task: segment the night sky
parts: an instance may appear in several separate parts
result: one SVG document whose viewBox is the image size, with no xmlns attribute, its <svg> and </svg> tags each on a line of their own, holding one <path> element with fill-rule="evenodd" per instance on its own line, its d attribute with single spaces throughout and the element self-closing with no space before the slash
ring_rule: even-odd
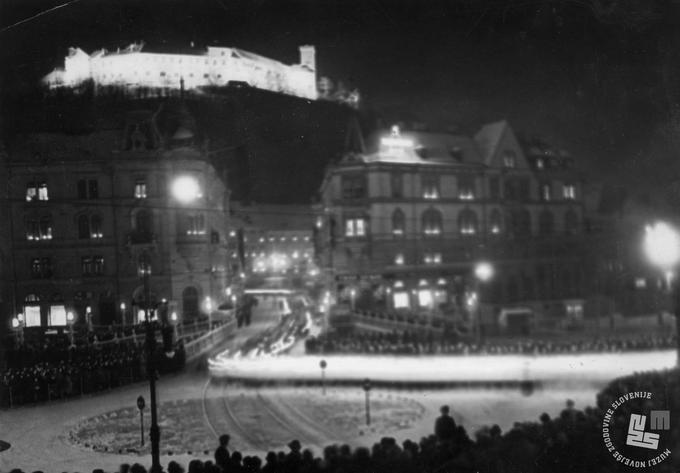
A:
<svg viewBox="0 0 680 473">
<path fill-rule="evenodd" d="M 514 0 L 427 2 L 383 0 L 286 2 L 282 1 L 183 0 L 147 1 L 80 0 L 18 26 L 6 29 L 8 25 L 66 1 L 3 0 L 0 6 L 3 94 L 14 93 L 62 63 L 67 46 L 79 46 L 88 52 L 101 47 L 114 49 L 142 39 L 151 44 L 187 46 L 193 40 L 197 45 L 218 44 L 238 47 L 291 63 L 298 60 L 297 45 L 316 44 L 318 73 L 360 88 L 366 108 L 383 117 L 385 123 L 419 121 L 435 129 L 457 129 L 473 133 L 482 123 L 507 118 L 516 130 L 570 150 L 594 179 L 651 187 L 678 179 L 680 167 L 676 164 L 680 137 L 680 9 L 671 2 L 634 0 L 581 0 L 526 1 Z"/>
</svg>

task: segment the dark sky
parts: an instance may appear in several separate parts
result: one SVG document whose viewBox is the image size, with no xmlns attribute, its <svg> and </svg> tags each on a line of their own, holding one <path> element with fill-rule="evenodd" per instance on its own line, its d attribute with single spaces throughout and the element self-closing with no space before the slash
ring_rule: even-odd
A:
<svg viewBox="0 0 680 473">
<path fill-rule="evenodd" d="M 615 0 L 512 0 L 466 1 L 328 0 L 314 1 L 216 0 L 81 0 L 1 33 L 3 93 L 12 92 L 62 63 L 67 47 L 75 44 L 89 52 L 100 47 L 114 48 L 135 41 L 186 45 L 190 42 L 235 46 L 287 62 L 297 61 L 297 45 L 308 43 L 316 45 L 319 73 L 358 86 L 367 105 L 388 121 L 421 121 L 439 129 L 455 126 L 474 132 L 484 122 L 507 118 L 517 131 L 540 136 L 572 151 L 587 169 L 606 179 L 656 179 L 656 169 L 675 164 L 675 144 L 680 142 L 680 86 L 677 8 L 673 1 Z M 3 27 L 66 1 L 3 0 L 0 4 L 0 23 Z"/>
</svg>

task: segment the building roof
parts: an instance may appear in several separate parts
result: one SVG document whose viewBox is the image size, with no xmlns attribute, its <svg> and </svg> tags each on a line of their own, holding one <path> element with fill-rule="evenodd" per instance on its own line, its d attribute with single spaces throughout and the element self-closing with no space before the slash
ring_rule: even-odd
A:
<svg viewBox="0 0 680 473">
<path fill-rule="evenodd" d="M 505 130 L 509 125 L 505 119 L 500 121 L 484 125 L 475 135 L 474 139 L 479 149 L 484 163 L 488 164 L 494 155 Z"/>
<path fill-rule="evenodd" d="M 418 131 L 400 131 L 397 127 L 393 127 L 391 131 L 383 131 L 375 133 L 368 139 L 368 153 L 359 156 L 365 162 L 383 162 L 413 164 L 462 164 L 481 163 L 481 158 L 476 143 L 469 137 L 462 135 L 438 132 Z"/>
</svg>

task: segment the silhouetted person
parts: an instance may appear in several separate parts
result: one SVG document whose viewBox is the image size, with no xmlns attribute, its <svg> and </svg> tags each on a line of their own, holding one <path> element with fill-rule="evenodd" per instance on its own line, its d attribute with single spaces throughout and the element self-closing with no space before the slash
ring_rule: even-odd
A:
<svg viewBox="0 0 680 473">
<path fill-rule="evenodd" d="M 440 440 L 450 440 L 454 437 L 456 430 L 456 424 L 453 418 L 449 414 L 449 406 L 445 405 L 440 408 L 441 416 L 436 419 L 435 426 L 435 433 L 436 437 Z"/>
<path fill-rule="evenodd" d="M 230 440 L 230 436 L 226 434 L 219 436 L 219 442 L 220 444 L 215 451 L 214 456 L 215 462 L 221 469 L 226 469 L 229 463 L 230 455 L 228 448 L 228 445 Z"/>
<path fill-rule="evenodd" d="M 174 461 L 170 461 L 168 465 L 168 473 L 184 473 L 184 469 L 181 465 Z"/>
</svg>

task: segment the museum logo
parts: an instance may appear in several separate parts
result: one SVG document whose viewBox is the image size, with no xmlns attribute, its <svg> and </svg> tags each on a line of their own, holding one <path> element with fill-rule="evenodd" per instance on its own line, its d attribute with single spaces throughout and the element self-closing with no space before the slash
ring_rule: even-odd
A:
<svg viewBox="0 0 680 473">
<path fill-rule="evenodd" d="M 627 428 L 623 436 L 612 427 L 612 421 L 616 418 L 615 414 L 618 408 L 633 399 L 652 400 L 652 392 L 642 392 L 632 392 L 621 396 L 613 402 L 610 407 L 606 410 L 602 425 L 604 444 L 608 451 L 616 461 L 632 468 L 643 468 L 652 467 L 659 464 L 668 458 L 672 454 L 669 449 L 662 446 L 662 438 L 670 429 L 670 410 L 651 410 L 647 412 L 630 412 L 627 421 Z M 625 449 L 625 455 L 619 451 Z"/>
</svg>

